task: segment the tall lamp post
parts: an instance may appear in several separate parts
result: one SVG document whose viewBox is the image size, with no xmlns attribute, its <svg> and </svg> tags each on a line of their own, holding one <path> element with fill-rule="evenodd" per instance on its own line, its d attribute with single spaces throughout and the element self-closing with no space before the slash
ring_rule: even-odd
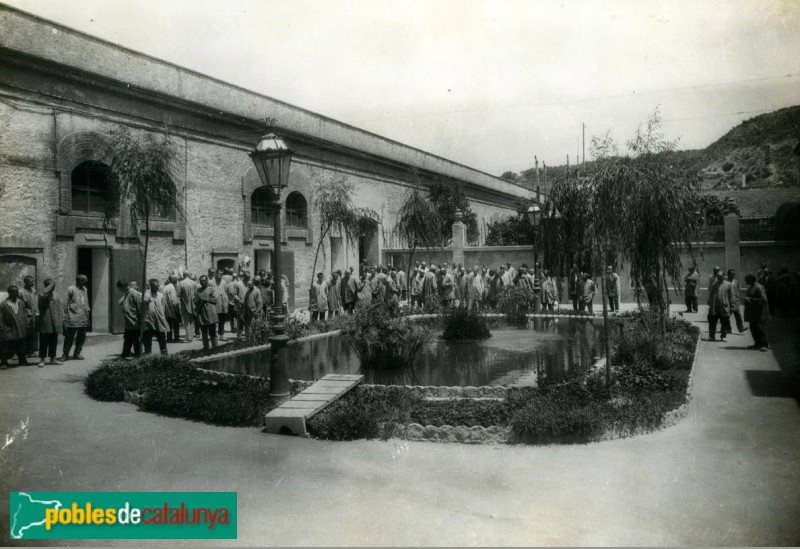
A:
<svg viewBox="0 0 800 549">
<path fill-rule="evenodd" d="M 533 237 L 534 259 L 534 267 L 538 260 L 538 251 L 536 243 L 536 229 L 541 221 L 541 208 L 537 201 L 529 207 L 526 213 L 527 218 L 533 229 Z"/>
<path fill-rule="evenodd" d="M 270 339 L 271 348 L 270 355 L 270 398 L 278 404 L 288 399 L 290 392 L 288 372 L 282 350 L 286 347 L 289 338 L 285 334 L 285 313 L 282 306 L 284 300 L 282 282 L 281 240 L 282 242 L 280 213 L 281 205 L 281 192 L 288 184 L 290 166 L 293 152 L 282 139 L 272 132 L 263 136 L 253 151 L 249 155 L 255 166 L 262 184 L 271 191 L 272 200 L 270 207 L 274 220 L 273 262 L 275 303 L 279 304 L 274 307 L 271 319 L 272 329 L 275 334 Z"/>
<path fill-rule="evenodd" d="M 541 311 L 541 282 L 539 279 L 539 272 L 537 272 L 538 260 L 538 250 L 536 240 L 536 227 L 540 224 L 542 211 L 538 201 L 532 204 L 527 210 L 526 215 L 533 230 L 534 266 L 533 264 L 534 280 L 534 312 L 537 313 Z"/>
</svg>

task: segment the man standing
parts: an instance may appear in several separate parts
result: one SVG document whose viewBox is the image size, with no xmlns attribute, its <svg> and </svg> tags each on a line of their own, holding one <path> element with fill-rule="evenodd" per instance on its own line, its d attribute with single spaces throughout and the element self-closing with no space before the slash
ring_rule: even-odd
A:
<svg viewBox="0 0 800 549">
<path fill-rule="evenodd" d="M 332 318 L 340 314 L 341 306 L 341 281 L 340 279 L 341 271 L 336 270 L 332 274 L 328 295 L 329 318 Z"/>
<path fill-rule="evenodd" d="M 229 304 L 228 301 L 228 295 L 226 291 L 226 287 L 227 283 L 224 278 L 221 271 L 217 270 L 214 279 L 209 281 L 209 285 L 215 288 L 217 301 L 216 306 L 218 321 L 218 336 L 220 340 L 224 339 L 224 327 L 227 316 Z"/>
<path fill-rule="evenodd" d="M 38 320 L 39 313 L 38 308 L 38 298 L 33 276 L 28 275 L 23 278 L 23 288 L 19 290 L 19 300 L 24 306 L 28 320 L 28 324 L 26 332 L 25 345 L 26 356 L 33 356 L 37 346 Z"/>
<path fill-rule="evenodd" d="M 257 318 L 261 318 L 263 307 L 263 303 L 262 294 L 255 284 L 255 280 L 251 280 L 247 274 L 244 277 L 247 284 L 247 289 L 242 304 L 242 328 L 240 332 L 249 331 L 251 323 Z"/>
<path fill-rule="evenodd" d="M 195 308 L 202 334 L 203 348 L 205 350 L 209 349 L 209 338 L 211 343 L 211 348 L 217 348 L 217 341 L 216 326 L 218 322 L 217 309 L 217 292 L 215 288 L 210 286 L 207 276 L 200 276 L 200 286 L 195 295 Z"/>
<path fill-rule="evenodd" d="M 310 299 L 311 321 L 324 320 L 328 309 L 328 283 L 324 280 L 324 276 L 322 272 L 317 273 L 317 279 L 312 285 Z M 373 277 L 373 280 L 377 280 L 377 277 Z"/>
<path fill-rule="evenodd" d="M 595 283 L 589 273 L 583 273 L 583 282 L 582 305 L 582 310 L 587 310 L 590 314 L 593 313 L 593 299 L 596 293 Z"/>
<path fill-rule="evenodd" d="M 248 290 L 243 281 L 239 279 L 238 275 L 232 275 L 232 281 L 226 285 L 226 290 L 229 306 L 229 315 L 232 332 L 236 332 L 237 336 L 242 336 L 245 319 L 245 311 L 244 302 Z"/>
<path fill-rule="evenodd" d="M 400 264 L 397 273 L 396 278 L 398 286 L 400 290 L 400 301 L 406 301 L 408 297 L 408 290 L 407 286 L 408 280 L 407 276 L 403 269 L 402 264 Z"/>
<path fill-rule="evenodd" d="M 583 310 L 583 305 L 581 302 L 581 296 L 584 284 L 584 280 L 580 271 L 576 263 L 574 263 L 570 272 L 568 282 L 568 289 L 570 297 L 573 303 L 573 310 Z"/>
<path fill-rule="evenodd" d="M 177 290 L 178 297 L 180 301 L 180 309 L 185 331 L 185 342 L 192 342 L 195 334 L 195 297 L 198 286 L 196 282 L 191 279 L 191 272 L 185 271 L 183 275 L 183 279 L 178 283 Z"/>
<path fill-rule="evenodd" d="M 90 312 L 87 288 L 88 278 L 84 275 L 77 275 L 76 284 L 68 287 L 63 322 L 65 334 L 62 356 L 62 361 L 68 361 L 73 342 L 75 342 L 74 360 L 83 360 L 81 351 L 85 341 Z"/>
<path fill-rule="evenodd" d="M 121 355 L 122 358 L 128 358 L 132 347 L 135 359 L 141 356 L 141 316 L 142 296 L 138 291 L 131 287 L 127 281 L 120 279 L 117 283 L 117 287 L 123 294 L 119 301 L 124 318 L 125 328 L 123 339 L 123 347 Z"/>
<path fill-rule="evenodd" d="M 19 299 L 19 290 L 16 285 L 12 285 L 7 288 L 8 298 L 0 304 L 0 369 L 7 369 L 7 359 L 16 354 L 18 358 L 19 366 L 29 365 L 26 359 L 25 346 L 29 319 L 23 303 Z"/>
<path fill-rule="evenodd" d="M 442 280 L 442 299 L 444 308 L 448 308 L 453 305 L 455 298 L 455 281 L 452 273 L 450 270 L 446 270 Z"/>
<path fill-rule="evenodd" d="M 437 290 L 436 277 L 436 266 L 432 264 L 429 271 L 428 269 L 424 275 L 422 289 L 422 297 L 423 305 L 432 301 L 432 297 L 436 294 Z M 422 266 L 425 266 L 424 261 Z"/>
<path fill-rule="evenodd" d="M 480 311 L 485 288 L 484 279 L 480 272 L 480 267 L 477 265 L 473 265 L 473 270 L 470 276 L 469 287 L 469 297 L 468 310 L 475 308 Z"/>
<path fill-rule="evenodd" d="M 164 306 L 166 319 L 168 324 L 167 337 L 167 343 L 179 343 L 180 337 L 181 307 L 176 288 L 177 278 L 175 275 L 170 275 L 167 282 L 164 286 L 162 292 L 164 296 Z"/>
<path fill-rule="evenodd" d="M 618 274 L 614 272 L 611 266 L 607 266 L 606 271 L 606 278 L 605 282 L 606 286 L 606 294 L 608 298 L 609 308 L 610 312 L 615 312 L 619 310 L 619 278 Z"/>
<path fill-rule="evenodd" d="M 354 311 L 357 298 L 357 286 L 355 278 L 350 270 L 344 272 L 344 277 L 341 283 L 341 295 L 345 313 L 351 315 Z"/>
<path fill-rule="evenodd" d="M 149 281 L 149 291 L 146 291 L 143 297 L 143 310 L 142 317 L 144 354 L 151 354 L 152 348 L 152 339 L 154 335 L 158 342 L 161 355 L 168 355 L 166 335 L 170 328 L 166 316 L 166 300 L 165 296 L 159 289 L 159 281 L 154 278 Z"/>
<path fill-rule="evenodd" d="M 686 313 L 697 313 L 698 309 L 697 288 L 699 280 L 699 273 L 694 265 L 689 267 L 689 272 L 684 279 L 685 287 L 684 291 L 685 295 Z"/>
<path fill-rule="evenodd" d="M 415 271 L 412 279 L 411 288 L 411 307 L 417 306 L 422 307 L 423 303 L 422 298 L 422 294 L 424 279 L 424 273 L 421 271 Z"/>
<path fill-rule="evenodd" d="M 400 293 L 400 290 L 396 280 L 396 273 L 392 270 L 384 281 L 385 291 L 385 300 L 387 304 L 398 301 Z"/>
<path fill-rule="evenodd" d="M 62 363 L 60 359 L 56 359 L 58 336 L 63 330 L 63 307 L 55 292 L 55 283 L 50 277 L 44 280 L 44 288 L 38 299 L 39 323 L 39 345 L 40 367 L 44 366 L 46 357 L 49 357 L 49 364 Z"/>
<path fill-rule="evenodd" d="M 731 294 L 730 313 L 734 316 L 737 326 L 738 333 L 742 333 L 745 330 L 741 313 L 739 308 L 740 300 L 740 290 L 738 282 L 735 277 L 735 272 L 732 268 L 727 271 L 727 279 L 731 286 Z"/>
<path fill-rule="evenodd" d="M 545 310 L 553 311 L 558 299 L 556 284 L 551 277 L 548 270 L 543 270 L 543 280 L 541 289 L 542 293 L 542 302 Z"/>
<path fill-rule="evenodd" d="M 730 319 L 730 307 L 733 300 L 731 285 L 724 277 L 717 268 L 717 278 L 710 283 L 708 304 L 709 306 L 708 318 L 709 326 L 709 336 L 708 341 L 716 341 L 715 337 L 717 324 L 719 322 L 721 323 L 720 336 L 720 341 L 726 341 L 726 335 L 731 332 Z"/>
<path fill-rule="evenodd" d="M 756 281 L 756 277 L 749 273 L 745 278 L 745 280 L 749 287 L 743 300 L 745 308 L 745 320 L 749 322 L 750 330 L 754 340 L 754 344 L 751 348 L 766 352 L 769 348 L 766 332 L 767 325 L 770 319 L 770 314 L 766 291 L 762 284 Z"/>
</svg>

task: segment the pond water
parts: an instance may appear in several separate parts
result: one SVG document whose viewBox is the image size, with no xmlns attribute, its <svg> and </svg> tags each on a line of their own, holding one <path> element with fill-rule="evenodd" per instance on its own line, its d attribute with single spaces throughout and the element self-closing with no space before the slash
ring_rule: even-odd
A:
<svg viewBox="0 0 800 549">
<path fill-rule="evenodd" d="M 588 368 L 603 352 L 602 322 L 588 319 L 536 318 L 521 326 L 508 325 L 501 322 L 493 322 L 491 338 L 481 341 L 451 342 L 441 339 L 441 328 L 436 331 L 438 338 L 427 344 L 421 352 L 412 368 L 401 370 L 362 369 L 359 358 L 344 337 L 337 335 L 310 340 L 288 346 L 285 353 L 291 379 L 316 380 L 329 373 L 364 374 L 366 383 L 393 385 L 478 386 L 492 385 L 515 386 L 535 386 L 544 380 L 554 381 Z M 237 356 L 235 361 L 204 365 L 204 367 L 245 374 L 268 377 L 269 373 L 268 352 Z"/>
</svg>

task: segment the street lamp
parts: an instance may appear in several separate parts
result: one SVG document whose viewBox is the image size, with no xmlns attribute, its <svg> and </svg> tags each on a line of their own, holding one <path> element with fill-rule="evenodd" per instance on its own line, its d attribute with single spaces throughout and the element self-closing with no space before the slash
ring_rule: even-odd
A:
<svg viewBox="0 0 800 549">
<path fill-rule="evenodd" d="M 541 208 L 537 202 L 535 202 L 527 209 L 526 216 L 530 224 L 533 228 L 534 261 L 535 264 L 537 260 L 538 251 L 536 247 L 536 227 L 540 224 L 542 211 Z"/>
<path fill-rule="evenodd" d="M 288 342 L 284 324 L 286 312 L 282 306 L 284 300 L 282 283 L 281 254 L 281 222 L 280 218 L 281 200 L 281 192 L 288 184 L 290 166 L 293 152 L 282 139 L 272 132 L 263 136 L 255 148 L 249 155 L 255 166 L 262 184 L 270 190 L 272 199 L 270 209 L 274 217 L 273 266 L 274 275 L 273 284 L 276 304 L 271 318 L 272 330 L 276 335 L 270 337 L 271 350 L 270 371 L 270 396 L 277 404 L 289 398 L 290 391 L 287 366 L 281 352 Z"/>
<path fill-rule="evenodd" d="M 541 310 L 541 288 L 540 273 L 538 267 L 538 250 L 536 242 L 536 227 L 540 224 L 542 212 L 538 202 L 534 202 L 528 209 L 526 213 L 527 218 L 533 229 L 533 233 L 534 263 L 533 267 L 534 277 L 534 312 L 537 313 Z M 539 193 L 537 191 L 537 198 Z"/>
</svg>

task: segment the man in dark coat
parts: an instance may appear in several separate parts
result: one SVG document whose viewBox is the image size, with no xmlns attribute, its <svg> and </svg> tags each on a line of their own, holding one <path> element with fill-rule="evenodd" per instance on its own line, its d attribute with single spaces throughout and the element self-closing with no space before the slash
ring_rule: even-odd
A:
<svg viewBox="0 0 800 549">
<path fill-rule="evenodd" d="M 0 369 L 7 369 L 7 359 L 16 354 L 19 360 L 19 365 L 27 365 L 25 350 L 25 340 L 28 328 L 29 318 L 24 305 L 19 298 L 19 288 L 15 285 L 7 287 L 8 298 L 0 304 Z"/>
<path fill-rule="evenodd" d="M 132 348 L 134 354 L 133 356 L 137 358 L 141 356 L 141 321 L 142 295 L 135 289 L 131 287 L 130 283 L 124 280 L 117 281 L 117 287 L 123 294 L 119 301 L 123 313 L 125 324 L 125 329 L 123 339 L 123 346 L 121 357 L 126 358 L 130 356 Z"/>
<path fill-rule="evenodd" d="M 689 272 L 684 279 L 685 288 L 684 286 L 686 313 L 694 313 L 698 312 L 697 288 L 699 280 L 699 274 L 695 266 L 689 267 Z"/>
<path fill-rule="evenodd" d="M 721 325 L 720 336 L 720 340 L 724 342 L 727 334 L 731 333 L 730 316 L 730 308 L 731 304 L 734 300 L 731 284 L 723 276 L 719 269 L 715 267 L 716 277 L 710 280 L 708 305 L 709 305 L 708 319 L 709 325 L 709 336 L 708 341 L 716 341 L 715 337 L 718 321 Z"/>
<path fill-rule="evenodd" d="M 208 277 L 204 275 L 199 278 L 200 286 L 194 297 L 195 302 L 194 305 L 202 336 L 203 344 L 203 349 L 208 349 L 210 340 L 212 349 L 217 347 L 217 339 L 216 326 L 218 322 L 217 305 L 217 292 L 215 288 L 209 285 Z M 253 291 L 259 291 L 256 287 Z"/>
<path fill-rule="evenodd" d="M 28 318 L 27 334 L 25 339 L 26 351 L 26 356 L 32 356 L 37 348 L 38 316 L 39 316 L 38 307 L 38 297 L 33 276 L 28 275 L 23 278 L 23 287 L 19 292 L 19 300 L 25 307 Z"/>
<path fill-rule="evenodd" d="M 744 314 L 745 321 L 749 322 L 750 330 L 754 340 L 754 344 L 750 348 L 757 349 L 766 352 L 769 348 L 766 332 L 766 328 L 770 318 L 769 304 L 765 288 L 759 283 L 754 275 L 749 274 L 744 278 L 749 287 L 743 300 L 745 309 Z"/>
<path fill-rule="evenodd" d="M 55 283 L 50 277 L 44 281 L 44 288 L 38 299 L 39 323 L 38 321 L 40 367 L 45 366 L 45 359 L 49 357 L 49 364 L 63 363 L 63 361 L 56 357 L 58 336 L 63 330 L 63 306 L 55 292 Z"/>
<path fill-rule="evenodd" d="M 573 310 L 583 310 L 583 306 L 581 302 L 581 299 L 583 287 L 583 279 L 581 271 L 578 268 L 577 264 L 574 264 L 570 272 L 568 282 L 568 291 L 573 304 Z"/>
</svg>

